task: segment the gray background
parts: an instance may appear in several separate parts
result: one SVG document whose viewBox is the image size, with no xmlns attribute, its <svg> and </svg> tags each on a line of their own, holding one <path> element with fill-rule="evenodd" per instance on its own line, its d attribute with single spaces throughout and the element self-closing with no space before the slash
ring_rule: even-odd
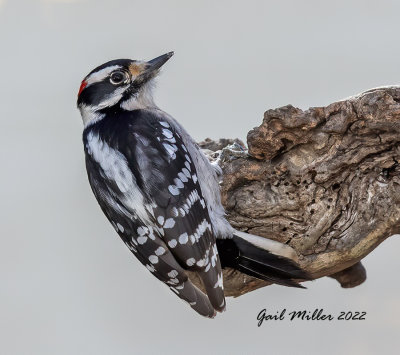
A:
<svg viewBox="0 0 400 355">
<path fill-rule="evenodd" d="M 400 240 L 393 236 L 365 259 L 368 281 L 359 288 L 344 290 L 333 280 L 327 278 L 307 283 L 308 290 L 296 290 L 275 286 L 262 289 L 237 299 L 228 299 L 228 311 L 213 321 L 199 317 L 145 270 L 121 242 L 99 209 L 87 183 L 81 139 L 82 123 L 74 104 L 80 81 L 94 67 L 108 60 L 120 57 L 150 59 L 171 50 L 177 53 L 165 67 L 156 92 L 157 103 L 181 122 L 195 138 L 245 137 L 248 130 L 260 123 L 265 110 L 290 103 L 301 108 L 323 105 L 376 86 L 398 83 L 400 75 L 399 6 L 395 1 L 139 1 L 0 0 L 0 69 L 1 171 L 0 199 L 1 225 L 0 270 L 0 354 L 245 354 L 341 354 L 395 354 L 400 329 L 399 288 L 398 279 Z M 297 322 L 268 322 L 258 329 L 256 317 L 261 308 L 268 308 L 271 312 L 320 308 L 335 315 L 342 310 L 367 311 L 366 321 Z"/>
</svg>

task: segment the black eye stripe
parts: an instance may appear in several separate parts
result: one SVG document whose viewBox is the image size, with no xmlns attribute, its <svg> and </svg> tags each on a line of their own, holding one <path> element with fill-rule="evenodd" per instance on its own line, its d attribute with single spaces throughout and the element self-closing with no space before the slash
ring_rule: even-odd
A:
<svg viewBox="0 0 400 355">
<path fill-rule="evenodd" d="M 104 99 L 110 95 L 112 95 L 116 88 L 116 86 L 112 84 L 108 78 L 100 82 L 97 82 L 88 86 L 81 94 L 78 99 L 78 104 L 84 104 L 92 106 L 96 106 L 100 104 Z"/>
</svg>

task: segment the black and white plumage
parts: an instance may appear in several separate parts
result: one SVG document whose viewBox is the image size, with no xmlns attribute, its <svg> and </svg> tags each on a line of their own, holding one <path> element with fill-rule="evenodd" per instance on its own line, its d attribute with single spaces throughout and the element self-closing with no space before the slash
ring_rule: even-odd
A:
<svg viewBox="0 0 400 355">
<path fill-rule="evenodd" d="M 179 123 L 155 106 L 151 94 L 152 82 L 159 69 L 173 54 L 169 53 L 148 62 L 121 59 L 106 63 L 92 71 L 83 81 L 78 96 L 78 104 L 85 126 L 83 137 L 89 181 L 93 191 L 103 211 L 127 246 L 146 268 L 200 314 L 212 318 L 216 311 L 223 311 L 225 307 L 221 262 L 224 267 L 232 267 L 253 276 L 290 286 L 299 286 L 292 278 L 307 278 L 306 274 L 291 260 L 295 258 L 295 252 L 288 246 L 259 237 L 236 231 L 230 225 L 224 217 L 224 210 L 221 204 L 217 174 L 218 168 L 210 164 L 196 144 Z M 193 285 L 184 270 L 197 271 L 203 282 L 206 294 Z"/>
</svg>

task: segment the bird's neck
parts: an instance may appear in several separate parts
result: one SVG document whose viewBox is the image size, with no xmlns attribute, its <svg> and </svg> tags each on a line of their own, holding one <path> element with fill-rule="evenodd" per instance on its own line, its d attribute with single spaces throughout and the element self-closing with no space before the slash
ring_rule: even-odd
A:
<svg viewBox="0 0 400 355">
<path fill-rule="evenodd" d="M 137 93 L 121 103 L 120 106 L 122 109 L 130 111 L 140 109 L 145 109 L 158 108 L 154 102 L 153 97 L 153 89 L 154 85 L 151 80 L 143 86 Z"/>
<path fill-rule="evenodd" d="M 110 107 L 102 107 L 100 110 L 99 107 L 94 107 L 83 105 L 79 106 L 79 107 L 84 125 L 84 129 L 99 121 L 103 119 L 106 115 L 107 110 L 111 110 L 119 108 L 123 110 L 130 111 L 142 109 L 159 109 L 154 102 L 152 93 L 154 86 L 151 81 L 146 84 L 134 95 L 125 100 L 114 105 Z"/>
</svg>

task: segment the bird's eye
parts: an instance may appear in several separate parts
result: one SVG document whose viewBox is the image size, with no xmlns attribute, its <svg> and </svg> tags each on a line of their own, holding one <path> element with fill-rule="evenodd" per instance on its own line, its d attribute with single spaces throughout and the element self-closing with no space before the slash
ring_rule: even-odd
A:
<svg viewBox="0 0 400 355">
<path fill-rule="evenodd" d="M 110 82 L 114 85 L 118 85 L 126 81 L 127 80 L 127 76 L 125 72 L 119 71 L 114 71 L 110 76 Z"/>
</svg>

